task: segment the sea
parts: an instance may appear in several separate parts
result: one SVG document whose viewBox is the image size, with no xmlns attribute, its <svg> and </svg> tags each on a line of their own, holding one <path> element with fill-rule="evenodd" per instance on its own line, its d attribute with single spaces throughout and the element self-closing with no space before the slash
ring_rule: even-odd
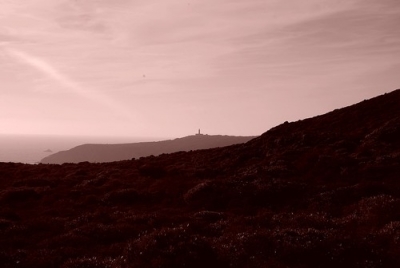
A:
<svg viewBox="0 0 400 268">
<path fill-rule="evenodd" d="M 129 143 L 153 141 L 162 139 L 151 138 L 129 137 L 101 137 L 79 136 L 61 136 L 39 135 L 8 135 L 0 134 L 0 162 L 9 162 L 31 164 L 38 164 L 45 157 L 49 155 L 60 151 L 64 151 L 83 144 L 112 144 Z"/>
</svg>

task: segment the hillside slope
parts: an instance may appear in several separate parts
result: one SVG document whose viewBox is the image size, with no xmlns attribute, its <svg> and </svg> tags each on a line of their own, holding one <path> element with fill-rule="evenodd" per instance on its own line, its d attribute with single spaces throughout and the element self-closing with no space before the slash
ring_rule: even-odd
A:
<svg viewBox="0 0 400 268">
<path fill-rule="evenodd" d="M 400 89 L 390 93 L 341 109 L 309 119 L 283 124 L 246 143 L 220 148 L 175 153 L 111 163 L 88 163 L 53 165 L 44 164 L 32 165 L 0 163 L 0 267 L 243 267 L 400 267 Z"/>
<path fill-rule="evenodd" d="M 199 135 L 194 135 L 176 139 L 154 142 L 147 142 L 123 144 L 86 144 L 78 146 L 66 151 L 62 151 L 48 156 L 41 160 L 41 163 L 52 164 L 73 163 L 77 163 L 86 161 L 91 162 L 110 162 L 142 157 L 153 155 L 159 155 L 165 153 L 171 153 L 181 151 L 186 151 L 211 148 L 228 146 L 234 144 L 244 143 L 255 137 L 226 136 L 218 135 Z"/>
</svg>

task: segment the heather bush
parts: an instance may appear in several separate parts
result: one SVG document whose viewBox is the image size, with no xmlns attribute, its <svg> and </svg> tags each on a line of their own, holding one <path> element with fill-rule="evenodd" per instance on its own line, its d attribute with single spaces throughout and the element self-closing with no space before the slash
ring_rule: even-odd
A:
<svg viewBox="0 0 400 268">
<path fill-rule="evenodd" d="M 28 268 L 27 264 L 25 263 L 24 265 L 24 260 L 26 259 L 27 253 L 25 250 L 21 250 L 13 251 L 7 250 L 1 251 L 0 249 L 0 263 L 2 268 L 10 268 L 19 267 Z"/>
<path fill-rule="evenodd" d="M 127 262 L 130 267 L 205 267 L 209 266 L 214 267 L 219 265 L 215 253 L 206 238 L 189 232 L 189 224 L 168 228 L 163 228 L 141 236 L 130 242 L 126 248 L 124 253 L 127 257 Z"/>
<path fill-rule="evenodd" d="M 151 178 L 156 179 L 158 179 L 164 177 L 166 174 L 166 170 L 161 166 L 149 164 L 150 165 L 144 165 L 140 167 L 139 168 L 138 170 L 140 175 Z"/>
<path fill-rule="evenodd" d="M 13 183 L 13 186 L 16 187 L 47 187 L 45 186 L 53 187 L 56 185 L 56 181 L 46 178 L 30 178 L 28 179 L 18 180 Z"/>
<path fill-rule="evenodd" d="M 8 190 L 5 190 L 0 193 L 0 202 L 5 203 L 18 203 L 27 202 L 39 199 L 41 197 L 40 193 L 37 192 L 35 188 L 28 188 L 22 187 L 24 188 L 12 188 Z"/>
<path fill-rule="evenodd" d="M 107 204 L 114 204 L 112 205 L 119 204 L 133 204 L 139 200 L 140 200 L 140 194 L 136 191 L 138 190 L 134 189 L 130 188 L 131 189 L 123 189 L 115 191 L 109 192 L 111 193 L 106 194 L 102 200 L 104 202 Z"/>
<path fill-rule="evenodd" d="M 205 206 L 209 205 L 214 202 L 214 199 L 217 198 L 217 192 L 216 194 L 217 188 L 214 182 L 209 181 L 205 181 L 198 184 L 192 188 L 187 191 L 184 195 L 184 198 L 185 202 L 191 205 L 200 205 Z"/>
<path fill-rule="evenodd" d="M 88 257 L 84 256 L 86 257 L 82 257 L 74 259 L 70 259 L 62 264 L 59 268 L 77 268 L 75 267 L 84 268 L 115 268 L 126 267 L 126 260 L 124 256 L 120 256 L 115 258 L 109 257 L 96 256 Z"/>
</svg>

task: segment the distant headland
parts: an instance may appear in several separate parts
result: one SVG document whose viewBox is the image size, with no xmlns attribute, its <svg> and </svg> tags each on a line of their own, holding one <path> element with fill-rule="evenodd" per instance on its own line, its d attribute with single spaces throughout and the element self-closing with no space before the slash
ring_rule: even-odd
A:
<svg viewBox="0 0 400 268">
<path fill-rule="evenodd" d="M 57 152 L 46 157 L 41 160 L 41 163 L 54 164 L 87 162 L 110 162 L 124 160 L 128 160 L 134 158 L 144 157 L 152 155 L 156 156 L 165 153 L 171 153 L 181 151 L 187 151 L 229 146 L 230 145 L 244 143 L 256 137 L 254 136 L 240 136 L 212 135 L 202 134 L 199 128 L 198 132 L 194 135 L 179 138 L 172 140 L 168 140 L 153 142 L 125 143 L 126 144 L 86 144 L 78 146 L 66 151 Z"/>
</svg>

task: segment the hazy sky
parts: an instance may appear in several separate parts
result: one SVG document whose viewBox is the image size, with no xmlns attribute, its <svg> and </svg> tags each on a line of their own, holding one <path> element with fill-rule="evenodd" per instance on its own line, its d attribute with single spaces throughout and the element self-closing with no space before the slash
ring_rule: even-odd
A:
<svg viewBox="0 0 400 268">
<path fill-rule="evenodd" d="M 207 134 L 257 135 L 284 121 L 294 121 L 330 111 L 400 87 L 400 4 L 398 0 L 207 0 L 25 0 L 0 0 L 0 133 L 139 136 L 162 137 L 180 137 L 195 133 L 199 127 Z"/>
</svg>

